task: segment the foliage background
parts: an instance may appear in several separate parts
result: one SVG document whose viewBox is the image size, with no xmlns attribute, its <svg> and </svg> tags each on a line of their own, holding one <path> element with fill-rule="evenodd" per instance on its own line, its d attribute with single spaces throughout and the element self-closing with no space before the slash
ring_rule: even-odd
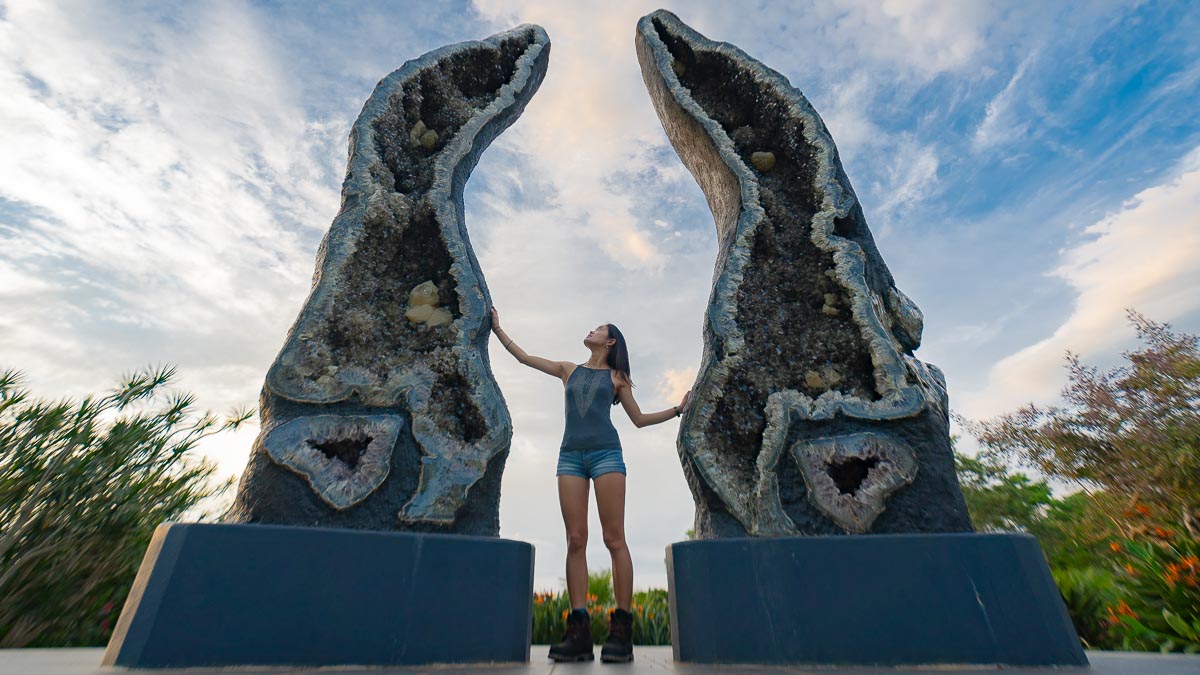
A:
<svg viewBox="0 0 1200 675">
<path fill-rule="evenodd" d="M 191 394 L 165 391 L 175 374 L 174 368 L 160 368 L 131 374 L 110 392 L 78 401 L 48 401 L 33 399 L 16 370 L 0 372 L 0 647 L 105 645 L 155 528 L 164 521 L 178 519 L 203 500 L 226 488 L 210 480 L 215 466 L 194 456 L 195 443 L 212 433 L 235 428 L 252 414 L 246 410 L 221 421 L 209 414 L 194 414 Z"/>
<path fill-rule="evenodd" d="M 1200 514 L 1200 354 L 1197 336 L 1173 331 L 1130 310 L 1127 317 L 1138 333 L 1140 348 L 1124 353 L 1124 363 L 1105 372 L 1067 353 L 1068 383 L 1062 393 L 1063 404 L 1045 407 L 1031 405 L 982 423 L 958 419 L 985 447 L 978 457 L 955 456 L 961 485 L 976 527 L 982 531 L 1022 530 L 1038 537 L 1082 641 L 1091 648 L 1200 652 L 1200 545 L 1197 541 L 1197 518 Z M 1033 480 L 1013 466 L 1030 468 L 1047 479 Z M 1057 498 L 1046 480 L 1066 487 L 1067 494 Z"/>
</svg>

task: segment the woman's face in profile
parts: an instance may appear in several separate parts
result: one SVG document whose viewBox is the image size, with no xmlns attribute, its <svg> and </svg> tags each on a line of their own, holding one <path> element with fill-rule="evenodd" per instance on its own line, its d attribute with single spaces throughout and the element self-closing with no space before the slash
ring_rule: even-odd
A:
<svg viewBox="0 0 1200 675">
<path fill-rule="evenodd" d="M 588 333 L 584 340 L 584 344 L 588 346 L 603 346 L 608 339 L 608 329 L 607 324 L 601 324 Z"/>
</svg>

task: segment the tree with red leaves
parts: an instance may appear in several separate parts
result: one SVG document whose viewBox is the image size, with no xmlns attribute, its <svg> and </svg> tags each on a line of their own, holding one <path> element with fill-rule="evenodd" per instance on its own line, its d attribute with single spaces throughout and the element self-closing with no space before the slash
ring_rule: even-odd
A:
<svg viewBox="0 0 1200 675">
<path fill-rule="evenodd" d="M 959 421 L 985 446 L 984 457 L 1011 460 L 1032 467 L 1047 477 L 1071 482 L 1083 490 L 1131 505 L 1151 505 L 1165 522 L 1177 523 L 1196 539 L 1200 514 L 1200 354 L 1197 335 L 1173 332 L 1169 324 L 1156 323 L 1131 310 L 1127 313 L 1142 346 L 1123 354 L 1126 363 L 1105 372 L 1084 363 L 1073 352 L 1066 355 L 1069 379 L 1062 393 L 1063 404 L 1042 407 L 1030 404 L 1016 411 L 985 422 Z"/>
</svg>

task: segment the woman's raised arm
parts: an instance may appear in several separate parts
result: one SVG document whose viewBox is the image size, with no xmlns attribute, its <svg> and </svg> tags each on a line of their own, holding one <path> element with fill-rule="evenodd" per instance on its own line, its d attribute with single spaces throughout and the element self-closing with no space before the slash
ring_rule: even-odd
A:
<svg viewBox="0 0 1200 675">
<path fill-rule="evenodd" d="M 492 321 L 492 330 L 501 341 L 506 350 L 516 358 L 520 363 L 561 379 L 564 377 L 568 363 L 563 361 L 554 361 L 540 357 L 527 354 L 523 349 L 516 345 L 500 326 L 498 311 L 494 306 L 490 310 Z"/>
<path fill-rule="evenodd" d="M 627 414 L 636 427 L 640 428 L 660 423 L 681 415 L 686 408 L 691 394 L 690 390 L 685 393 L 679 405 L 669 409 L 654 413 L 643 413 L 633 396 L 631 387 L 626 382 L 618 386 L 617 396 Z"/>
</svg>

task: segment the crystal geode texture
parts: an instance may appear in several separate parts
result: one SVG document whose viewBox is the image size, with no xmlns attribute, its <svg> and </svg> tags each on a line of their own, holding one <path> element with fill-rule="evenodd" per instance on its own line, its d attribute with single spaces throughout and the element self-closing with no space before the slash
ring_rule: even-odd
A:
<svg viewBox="0 0 1200 675">
<path fill-rule="evenodd" d="M 482 151 L 519 116 L 546 74 L 550 43 L 544 29 L 528 24 L 481 41 L 444 46 L 404 65 L 378 83 L 351 130 L 349 159 L 340 209 L 319 249 L 312 290 L 266 378 L 260 401 L 262 426 L 227 521 L 497 535 L 500 481 L 512 434 L 511 419 L 491 371 L 487 351 L 490 296 L 469 241 L 463 214 L 463 188 Z"/>
<path fill-rule="evenodd" d="M 921 340 L 922 313 L 897 287 L 874 242 L 828 130 L 805 97 L 782 76 L 731 45 L 708 40 L 664 10 L 639 20 L 635 45 L 648 92 L 671 143 L 704 192 L 715 219 L 719 249 L 704 330 L 705 347 L 692 401 L 682 420 L 677 449 L 697 506 L 695 532 L 699 538 L 809 534 L 972 531 L 972 527 L 955 474 L 949 435 L 945 382 L 939 370 L 912 357 Z"/>
</svg>

